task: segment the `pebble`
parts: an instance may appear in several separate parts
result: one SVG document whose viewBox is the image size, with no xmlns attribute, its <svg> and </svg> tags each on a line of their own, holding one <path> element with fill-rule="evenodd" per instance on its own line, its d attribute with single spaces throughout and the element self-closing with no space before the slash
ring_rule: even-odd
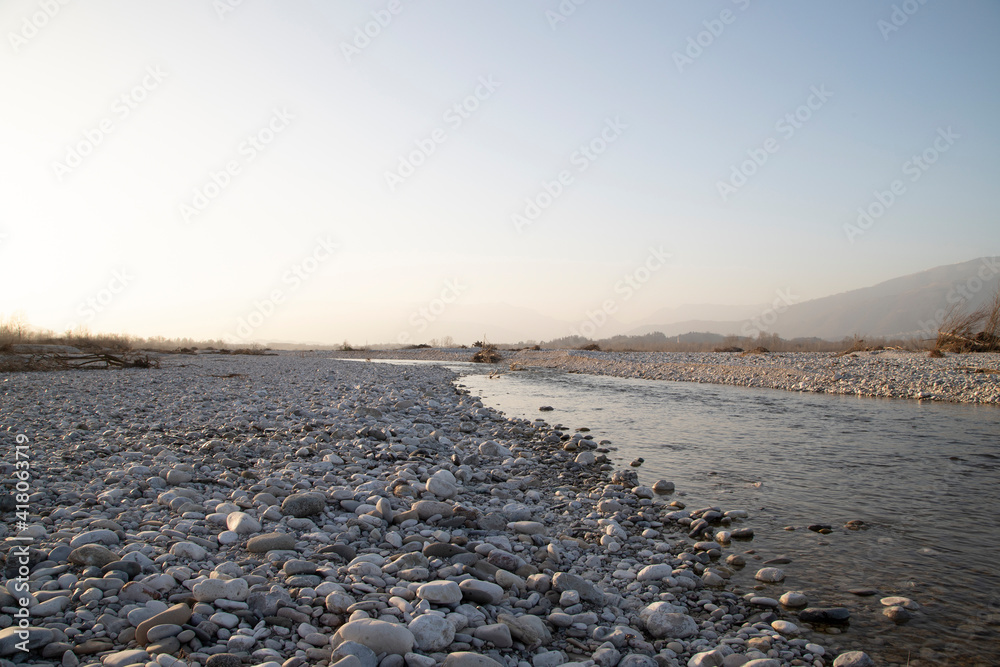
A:
<svg viewBox="0 0 1000 667">
<path fill-rule="evenodd" d="M 775 583 L 783 581 L 785 577 L 785 573 L 782 569 L 774 567 L 766 567 L 758 570 L 755 575 L 756 580 L 767 583 Z"/>
</svg>

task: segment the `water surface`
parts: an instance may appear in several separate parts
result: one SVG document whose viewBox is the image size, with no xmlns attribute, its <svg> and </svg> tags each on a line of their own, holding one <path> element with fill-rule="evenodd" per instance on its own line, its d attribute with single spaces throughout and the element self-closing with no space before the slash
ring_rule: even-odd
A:
<svg viewBox="0 0 1000 667">
<path fill-rule="evenodd" d="M 531 370 L 499 376 L 467 375 L 459 382 L 510 417 L 540 418 L 571 430 L 587 426 L 597 440 L 612 440 L 614 462 L 626 465 L 638 456 L 646 460 L 638 470 L 642 484 L 666 478 L 677 485 L 676 497 L 694 508 L 712 505 L 750 511 L 756 536 L 752 543 L 734 544 L 733 550 L 755 549 L 747 558 L 789 556 L 785 583 L 764 588 L 764 594 L 777 598 L 784 590 L 803 590 L 814 606 L 849 606 L 853 621 L 843 635 L 820 638 L 827 648 L 864 648 L 881 664 L 1000 664 L 1000 517 L 1000 410 L 996 407 L 797 393 L 715 385 L 642 380 Z M 923 606 L 912 621 L 898 626 L 883 616 L 879 597 L 904 594 Z M 734 580 L 749 588 L 756 567 L 752 561 Z M 860 598 L 846 591 L 853 587 L 876 587 L 880 595 Z M 817 523 L 832 524 L 835 532 L 824 536 L 804 528 Z M 870 528 L 848 531 L 843 524 L 859 518 Z M 476 367 L 454 367 L 460 372 L 478 372 Z M 551 412 L 538 412 L 543 404 L 556 408 Z"/>
</svg>

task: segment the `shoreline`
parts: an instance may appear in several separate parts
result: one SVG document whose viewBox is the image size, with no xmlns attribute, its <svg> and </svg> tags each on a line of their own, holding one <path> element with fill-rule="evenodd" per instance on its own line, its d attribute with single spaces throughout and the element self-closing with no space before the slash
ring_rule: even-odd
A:
<svg viewBox="0 0 1000 667">
<path fill-rule="evenodd" d="M 22 373 L 5 375 L 5 440 L 23 432 L 32 444 L 31 526 L 17 534 L 7 512 L 2 529 L 9 568 L 14 535 L 32 539 L 31 589 L 33 664 L 204 666 L 328 664 L 333 656 L 356 655 L 342 666 L 369 665 L 378 650 L 381 667 L 483 666 L 548 667 L 571 663 L 626 667 L 740 664 L 741 655 L 758 667 L 792 664 L 830 665 L 829 635 L 812 632 L 794 605 L 781 605 L 780 571 L 757 575 L 776 580 L 753 592 L 728 583 L 752 543 L 733 539 L 737 530 L 754 526 L 743 508 L 682 509 L 669 495 L 636 485 L 634 473 L 605 463 L 600 446 L 582 433 L 557 432 L 540 420 L 509 419 L 452 386 L 455 374 L 443 368 L 344 364 L 286 355 L 240 359 L 202 356 L 152 371 Z M 0 654 L 9 662 L 17 600 L 4 596 Z M 14 467 L 4 460 L 4 478 L 10 478 Z"/>
<path fill-rule="evenodd" d="M 1000 405 L 1000 353 L 951 354 L 939 359 L 928 358 L 926 353 L 889 350 L 852 353 L 840 356 L 829 353 L 772 353 L 741 356 L 733 353 L 598 352 L 572 350 L 502 351 L 503 359 L 498 365 L 483 364 L 484 369 L 498 367 L 505 371 L 514 363 L 527 367 L 553 368 L 569 372 L 642 379 L 690 382 L 879 398 L 908 399 L 956 403 Z M 333 358 L 409 359 L 447 362 L 470 361 L 474 350 L 443 350 L 432 349 L 358 352 L 329 352 Z"/>
</svg>

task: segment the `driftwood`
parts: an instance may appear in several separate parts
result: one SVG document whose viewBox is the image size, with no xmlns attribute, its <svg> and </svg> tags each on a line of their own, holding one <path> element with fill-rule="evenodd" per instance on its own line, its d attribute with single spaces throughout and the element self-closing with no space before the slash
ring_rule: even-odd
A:
<svg viewBox="0 0 1000 667">
<path fill-rule="evenodd" d="M 37 371 L 140 368 L 145 369 L 161 367 L 159 360 L 152 356 L 132 353 L 116 354 L 102 352 L 100 353 L 79 353 L 75 354 L 59 353 L 43 353 L 6 355 L 0 361 L 0 368 L 11 371 Z"/>
</svg>

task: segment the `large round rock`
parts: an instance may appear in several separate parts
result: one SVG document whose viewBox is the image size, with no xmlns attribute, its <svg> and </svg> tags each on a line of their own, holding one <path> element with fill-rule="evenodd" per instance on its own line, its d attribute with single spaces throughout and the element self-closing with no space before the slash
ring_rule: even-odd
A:
<svg viewBox="0 0 1000 667">
<path fill-rule="evenodd" d="M 463 595 L 458 583 L 446 580 L 437 580 L 422 585 L 416 590 L 417 597 L 432 604 L 443 605 L 454 605 L 461 602 Z"/>
<path fill-rule="evenodd" d="M 425 652 L 441 651 L 451 644 L 455 636 L 455 628 L 451 621 L 436 614 L 423 614 L 415 618 L 409 623 L 408 628 L 414 638 L 417 648 Z"/>
<path fill-rule="evenodd" d="M 283 514 L 299 518 L 303 518 L 320 514 L 326 508 L 326 497 L 320 493 L 312 492 L 310 493 L 299 493 L 290 495 L 284 499 L 281 506 L 281 510 Z"/>
<path fill-rule="evenodd" d="M 335 650 L 343 641 L 353 641 L 368 647 L 377 653 L 385 653 L 399 655 L 405 655 L 413 650 L 415 641 L 414 637 L 408 628 L 400 624 L 372 619 L 362 619 L 346 623 L 338 629 L 331 639 L 331 644 Z"/>
</svg>

